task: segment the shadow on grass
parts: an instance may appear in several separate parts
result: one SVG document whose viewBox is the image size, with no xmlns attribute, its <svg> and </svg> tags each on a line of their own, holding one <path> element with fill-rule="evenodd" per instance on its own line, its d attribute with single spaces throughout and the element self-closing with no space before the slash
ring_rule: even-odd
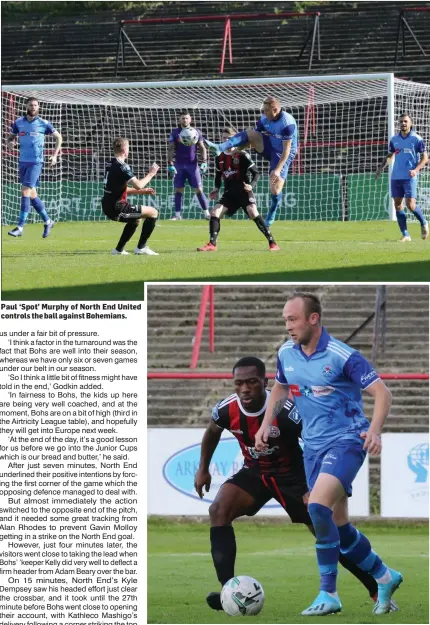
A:
<svg viewBox="0 0 430 625">
<path fill-rule="evenodd" d="M 345 268 L 317 269 L 298 271 L 281 270 L 277 272 L 265 273 L 241 274 L 222 276 L 202 275 L 194 278 L 186 277 L 182 278 L 178 277 L 172 280 L 158 280 L 150 278 L 150 282 L 242 282 L 295 282 L 300 283 L 307 282 L 328 283 L 347 282 L 379 282 L 384 283 L 397 282 L 401 283 L 420 282 L 428 283 L 430 279 L 430 261 L 416 262 L 370 266 L 362 266 Z M 144 297 L 144 280 L 124 283 L 118 282 L 72 286 L 12 290 L 4 290 L 1 297 L 5 300 L 37 300 L 133 300 L 142 301 Z"/>
</svg>

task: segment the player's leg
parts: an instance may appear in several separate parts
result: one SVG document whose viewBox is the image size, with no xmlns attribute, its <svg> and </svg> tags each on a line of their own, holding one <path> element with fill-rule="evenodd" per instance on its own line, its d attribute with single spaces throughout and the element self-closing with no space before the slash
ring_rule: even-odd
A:
<svg viewBox="0 0 430 625">
<path fill-rule="evenodd" d="M 220 230 L 220 221 L 223 216 L 228 212 L 228 208 L 221 203 L 222 199 L 218 202 L 212 211 L 210 212 L 209 229 L 210 238 L 207 244 L 197 249 L 197 251 L 204 252 L 212 251 L 216 251 L 217 247 L 217 240 Z"/>
<path fill-rule="evenodd" d="M 429 229 L 427 221 L 424 216 L 420 207 L 416 205 L 417 191 L 418 180 L 416 176 L 415 178 L 410 179 L 405 185 L 405 200 L 406 206 L 418 220 L 420 224 L 421 228 L 421 235 L 422 239 L 426 239 L 429 234 Z"/>
<path fill-rule="evenodd" d="M 128 255 L 128 252 L 124 249 L 126 245 L 136 231 L 142 219 L 136 218 L 132 218 L 126 219 L 122 218 L 118 221 L 125 223 L 122 233 L 116 247 L 112 250 L 111 255 Z"/>
<path fill-rule="evenodd" d="M 279 251 L 280 249 L 276 243 L 269 229 L 265 224 L 257 209 L 254 196 L 252 192 L 247 193 L 248 197 L 246 200 L 250 203 L 246 205 L 245 209 L 250 219 L 252 219 L 260 231 L 264 235 L 268 242 L 270 251 Z"/>
<path fill-rule="evenodd" d="M 273 171 L 276 167 L 279 161 L 280 155 L 272 150 L 271 152 L 269 176 L 271 198 L 270 207 L 265 219 L 266 226 L 272 225 L 275 220 L 278 208 L 279 208 L 282 202 L 283 194 L 283 189 L 288 173 L 289 167 L 293 159 L 287 161 L 282 170 L 279 178 L 273 179 L 272 174 Z"/>
<path fill-rule="evenodd" d="M 210 219 L 208 198 L 207 198 L 203 191 L 202 183 L 202 179 L 200 171 L 198 164 L 193 165 L 187 165 L 187 175 L 189 183 L 193 190 L 196 196 L 201 208 L 204 217 L 209 220 Z"/>
<path fill-rule="evenodd" d="M 22 185 L 21 194 L 21 205 L 17 227 L 7 233 L 11 236 L 16 237 L 21 237 L 31 209 L 32 191 L 38 183 L 42 167 L 42 165 L 24 164 L 19 165 L 19 178 Z"/>
<path fill-rule="evenodd" d="M 46 210 L 44 202 L 38 197 L 37 192 L 37 188 L 39 185 L 39 179 L 36 183 L 36 186 L 31 189 L 31 204 L 35 210 L 39 215 L 43 221 L 44 225 L 44 228 L 42 236 L 44 238 L 48 237 L 53 227 L 55 222 L 51 220 Z"/>
<path fill-rule="evenodd" d="M 183 205 L 183 201 L 184 187 L 175 187 L 174 200 L 174 206 L 175 214 L 172 218 L 172 220 L 182 220 Z"/>
<path fill-rule="evenodd" d="M 140 206 L 141 215 L 144 219 L 141 232 L 137 246 L 134 251 L 135 254 L 157 255 L 159 254 L 150 249 L 147 245 L 147 243 L 155 227 L 158 216 L 158 211 L 156 208 L 148 206 Z"/>
<path fill-rule="evenodd" d="M 401 242 L 410 242 L 411 238 L 408 232 L 407 227 L 407 219 L 405 211 L 403 207 L 404 187 L 404 180 L 395 180 L 391 179 L 391 195 L 393 199 L 395 208 L 397 221 L 402 235 Z"/>
<path fill-rule="evenodd" d="M 242 147 L 248 144 L 254 148 L 257 152 L 262 153 L 264 149 L 263 137 L 262 133 L 250 128 L 240 132 L 232 136 L 227 140 L 219 144 L 214 143 L 205 139 L 204 141 L 209 149 L 216 153 L 220 153 L 228 149 L 235 147 Z"/>
<path fill-rule="evenodd" d="M 366 536 L 349 523 L 348 510 L 348 501 L 345 494 L 341 499 L 337 501 L 333 509 L 333 518 L 338 528 L 340 543 L 340 550 L 348 559 L 356 564 L 364 571 L 373 577 L 377 584 L 377 600 L 373 611 L 376 615 L 398 610 L 397 606 L 392 600 L 392 595 L 399 586 L 403 580 L 400 573 L 388 567 L 372 549 L 369 541 Z"/>
</svg>

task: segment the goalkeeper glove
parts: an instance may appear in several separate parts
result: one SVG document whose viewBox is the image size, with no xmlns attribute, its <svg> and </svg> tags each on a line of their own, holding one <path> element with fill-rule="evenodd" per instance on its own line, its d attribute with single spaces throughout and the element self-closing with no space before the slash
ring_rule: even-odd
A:
<svg viewBox="0 0 430 625">
<path fill-rule="evenodd" d="M 177 171 L 174 165 L 173 164 L 169 164 L 167 170 L 168 170 L 168 174 L 170 177 L 174 177 L 177 173 Z"/>
<path fill-rule="evenodd" d="M 202 162 L 200 165 L 200 170 L 203 175 L 207 173 L 208 167 L 207 162 Z"/>
</svg>

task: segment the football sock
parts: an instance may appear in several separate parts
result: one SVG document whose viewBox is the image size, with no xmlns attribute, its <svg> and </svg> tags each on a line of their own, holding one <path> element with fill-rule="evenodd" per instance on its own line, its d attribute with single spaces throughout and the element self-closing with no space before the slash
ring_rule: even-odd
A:
<svg viewBox="0 0 430 625">
<path fill-rule="evenodd" d="M 30 210 L 31 210 L 30 197 L 22 196 L 21 199 L 21 208 L 19 216 L 18 227 L 23 228 L 27 220 Z"/>
<path fill-rule="evenodd" d="M 220 218 L 211 215 L 209 224 L 210 236 L 210 243 L 211 243 L 216 246 L 217 242 L 217 238 L 220 231 Z"/>
<path fill-rule="evenodd" d="M 388 568 L 379 557 L 371 548 L 370 542 L 365 536 L 349 523 L 338 528 L 340 540 L 340 548 L 342 553 L 348 557 L 351 561 L 356 563 L 362 570 L 366 571 L 376 579 L 377 581 L 384 577 L 387 572 Z"/>
<path fill-rule="evenodd" d="M 396 211 L 396 215 L 399 227 L 401 232 L 404 236 L 408 236 L 407 225 L 407 219 L 405 211 L 403 209 L 399 211 Z"/>
<path fill-rule="evenodd" d="M 282 192 L 276 195 L 272 194 L 271 195 L 271 202 L 268 217 L 273 218 L 276 214 L 276 212 L 281 203 L 281 202 L 283 196 Z"/>
<path fill-rule="evenodd" d="M 236 541 L 233 527 L 230 525 L 210 527 L 211 552 L 214 565 L 219 582 L 223 585 L 234 576 L 234 570 L 236 554 Z"/>
<path fill-rule="evenodd" d="M 263 234 L 266 238 L 268 240 L 269 244 L 274 243 L 275 243 L 275 241 L 270 231 L 266 226 L 261 216 L 259 215 L 253 220 L 257 227 Z"/>
<path fill-rule="evenodd" d="M 332 517 L 333 514 L 331 509 L 318 503 L 311 503 L 308 507 L 309 514 L 311 518 L 315 530 L 317 559 L 321 578 L 320 589 L 329 593 L 336 593 L 336 586 L 337 571 L 339 556 L 339 533 Z"/>
<path fill-rule="evenodd" d="M 200 205 L 203 211 L 209 210 L 208 209 L 209 206 L 208 201 L 204 193 L 203 192 L 201 193 L 197 193 L 196 195 Z"/>
<path fill-rule="evenodd" d="M 417 206 L 414 211 L 411 211 L 413 215 L 417 218 L 420 223 L 421 226 L 423 226 L 427 223 L 425 218 L 420 207 Z"/>
<path fill-rule="evenodd" d="M 247 131 L 243 131 L 234 135 L 227 140 L 222 143 L 218 146 L 221 151 L 224 151 L 233 147 L 241 145 L 245 145 L 249 143 L 249 139 Z"/>
<path fill-rule="evenodd" d="M 155 227 L 157 219 L 152 217 L 147 217 L 144 221 L 141 232 L 137 247 L 140 249 L 144 248 Z"/>
<path fill-rule="evenodd" d="M 138 220 L 134 220 L 136 221 L 126 223 L 121 236 L 115 250 L 119 251 L 117 252 L 122 252 L 126 244 L 134 234 L 138 226 Z"/>
<path fill-rule="evenodd" d="M 39 197 L 34 197 L 36 198 L 31 199 L 31 204 L 42 219 L 45 224 L 49 223 L 50 219 L 43 202 Z"/>
<path fill-rule="evenodd" d="M 183 194 L 179 192 L 176 191 L 174 195 L 174 206 L 176 215 L 181 214 L 183 209 L 182 207 L 183 203 Z"/>
<path fill-rule="evenodd" d="M 356 564 L 343 554 L 341 552 L 339 555 L 339 563 L 362 583 L 368 591 L 370 596 L 373 597 L 377 593 L 378 589 L 377 584 L 374 578 L 367 572 L 363 570 Z"/>
</svg>

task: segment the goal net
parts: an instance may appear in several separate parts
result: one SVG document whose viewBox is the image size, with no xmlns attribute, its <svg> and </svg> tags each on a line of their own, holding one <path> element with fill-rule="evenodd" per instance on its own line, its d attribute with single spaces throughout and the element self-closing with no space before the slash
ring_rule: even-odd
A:
<svg viewBox="0 0 430 625">
<path fill-rule="evenodd" d="M 40 116 L 52 122 L 64 139 L 61 157 L 56 167 L 51 170 L 46 163 L 42 174 L 40 194 L 55 220 L 104 220 L 100 205 L 105 164 L 111 157 L 112 142 L 118 134 L 130 139 L 129 163 L 137 176 L 141 178 L 155 160 L 162 166 L 152 185 L 158 194 L 153 198 L 145 195 L 144 201 L 158 207 L 160 218 L 170 218 L 173 213 L 173 183 L 167 174 L 167 147 L 171 129 L 178 125 L 179 112 L 186 108 L 192 113 L 194 123 L 210 140 L 218 140 L 226 124 L 240 130 L 253 126 L 261 113 L 262 100 L 269 94 L 276 95 L 285 109 L 297 119 L 299 130 L 299 150 L 288 176 L 279 213 L 279 219 L 302 220 L 371 220 L 392 218 L 388 170 L 375 182 L 374 172 L 386 154 L 389 139 L 397 129 L 397 117 L 405 110 L 411 114 L 417 131 L 429 144 L 430 86 L 394 79 L 392 74 L 370 74 L 364 75 L 143 83 L 81 84 L 6 86 L 2 87 L 3 146 L 13 120 L 25 113 L 25 99 L 32 95 L 40 100 Z M 18 150 L 3 153 L 2 184 L 2 224 L 11 224 L 16 221 L 20 202 L 20 187 L 18 179 Z M 267 162 L 253 151 L 253 156 L 262 175 L 256 189 L 257 204 L 262 214 L 266 213 L 270 200 Z M 419 188 L 419 203 L 430 218 L 430 173 L 421 173 Z M 191 189 L 185 188 L 184 217 L 201 219 L 201 209 Z M 213 187 L 214 159 L 209 155 L 209 171 L 202 185 L 207 194 Z M 48 136 L 45 142 L 45 162 L 54 146 Z"/>
</svg>

